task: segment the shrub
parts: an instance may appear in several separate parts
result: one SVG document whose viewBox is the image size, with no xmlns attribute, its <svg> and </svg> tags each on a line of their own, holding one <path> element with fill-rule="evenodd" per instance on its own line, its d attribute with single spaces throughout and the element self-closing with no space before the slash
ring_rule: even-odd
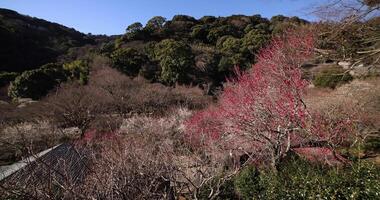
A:
<svg viewBox="0 0 380 200">
<path fill-rule="evenodd" d="M 332 68 L 330 69 L 326 69 L 322 71 L 316 75 L 313 81 L 313 84 L 318 87 L 328 87 L 333 89 L 337 86 L 342 84 L 350 82 L 353 78 L 349 73 L 340 68 Z"/>
<path fill-rule="evenodd" d="M 91 122 L 99 115 L 105 113 L 107 108 L 106 106 L 110 99 L 106 92 L 99 88 L 88 85 L 84 86 L 73 83 L 61 85 L 56 92 L 49 95 L 46 100 L 46 105 L 51 110 L 48 114 L 51 120 L 55 122 L 58 126 L 66 128 L 73 127 L 78 127 L 82 132 L 83 135 L 90 126 Z"/>
<path fill-rule="evenodd" d="M 167 87 L 162 84 L 157 83 L 153 84 L 146 80 L 140 77 L 138 78 L 132 79 L 111 68 L 105 67 L 92 73 L 90 78 L 89 85 L 92 87 L 98 88 L 104 91 L 111 99 L 108 103 L 109 109 L 121 115 L 127 115 L 133 113 L 140 113 L 158 115 L 162 115 L 168 112 L 168 110 L 181 106 L 187 107 L 193 109 L 197 109 L 204 108 L 211 101 L 211 97 L 203 95 L 203 91 L 198 88 L 193 87 L 177 86 L 175 88 Z"/>
<path fill-rule="evenodd" d="M 87 84 L 88 80 L 89 72 L 89 68 L 88 61 L 84 60 L 76 60 L 70 63 L 67 63 L 63 65 L 63 69 L 68 73 L 68 79 L 69 79 L 73 80 L 78 79 L 81 84 Z"/>
<path fill-rule="evenodd" d="M 66 80 L 66 75 L 64 71 L 60 65 L 54 64 L 47 64 L 38 69 L 23 72 L 22 74 L 17 77 L 11 84 L 8 91 L 8 95 L 13 98 L 24 98 L 26 97 L 34 99 L 38 99 L 45 95 L 52 89 L 60 83 Z"/>
<path fill-rule="evenodd" d="M 258 171 L 254 166 L 250 165 L 245 168 L 235 177 L 234 184 L 237 191 L 239 195 L 245 199 L 251 199 L 252 197 L 256 197 L 260 194 L 263 189 L 260 182 L 259 172 Z"/>
<path fill-rule="evenodd" d="M 288 163 L 284 164 L 278 174 L 265 173 L 261 177 L 261 185 L 265 188 L 260 196 L 264 199 L 346 199 L 378 199 L 380 195 L 378 192 L 380 188 L 380 184 L 379 180 L 380 174 L 378 168 L 371 165 L 363 165 L 356 163 L 351 167 L 340 169 L 328 168 L 322 167 L 324 166 L 313 165 L 301 160 L 293 160 Z"/>
<path fill-rule="evenodd" d="M 15 79 L 18 75 L 18 73 L 14 72 L 0 72 L 0 87 L 7 85 L 9 83 Z"/>
</svg>

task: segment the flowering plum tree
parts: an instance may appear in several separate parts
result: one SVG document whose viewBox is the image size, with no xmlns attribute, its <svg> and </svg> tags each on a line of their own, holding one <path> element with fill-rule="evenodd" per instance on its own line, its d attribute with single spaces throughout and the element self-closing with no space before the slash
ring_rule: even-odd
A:
<svg viewBox="0 0 380 200">
<path fill-rule="evenodd" d="M 257 62 L 249 72 L 243 72 L 236 68 L 236 78 L 228 81 L 227 86 L 221 96 L 217 106 L 197 113 L 186 122 L 187 134 L 201 142 L 207 142 L 207 139 L 218 139 L 235 148 L 242 144 L 235 141 L 249 141 L 251 145 L 249 151 L 254 152 L 254 157 L 262 163 L 269 163 L 275 170 L 281 158 L 295 145 L 300 146 L 310 139 L 317 140 L 321 137 L 311 137 L 312 133 L 318 125 L 311 122 L 323 122 L 313 120 L 302 99 L 303 94 L 308 82 L 302 78 L 302 73 L 299 66 L 312 57 L 314 48 L 314 36 L 311 30 L 305 28 L 297 31 L 289 31 L 283 36 L 273 39 L 269 46 L 263 49 L 257 57 Z M 324 135 L 324 139 L 328 138 Z"/>
</svg>

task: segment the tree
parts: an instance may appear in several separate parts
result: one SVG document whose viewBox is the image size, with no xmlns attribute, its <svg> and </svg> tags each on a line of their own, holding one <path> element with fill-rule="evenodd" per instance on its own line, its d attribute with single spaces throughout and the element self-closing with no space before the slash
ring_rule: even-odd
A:
<svg viewBox="0 0 380 200">
<path fill-rule="evenodd" d="M 126 32 L 127 33 L 136 33 L 142 30 L 143 29 L 143 25 L 139 22 L 136 22 L 132 24 L 127 27 Z"/>
<path fill-rule="evenodd" d="M 245 68 L 246 65 L 250 65 L 249 61 L 249 57 L 254 55 L 249 55 L 244 52 L 242 46 L 242 41 L 241 39 L 230 36 L 222 36 L 217 42 L 217 47 L 223 55 L 222 59 L 220 61 L 219 65 L 218 70 L 224 74 L 227 73 L 227 74 L 232 72 L 234 67 L 235 66 L 239 66 Z"/>
<path fill-rule="evenodd" d="M 270 37 L 270 35 L 262 30 L 257 29 L 253 29 L 245 35 L 242 39 L 242 44 L 243 48 L 247 49 L 252 55 L 256 54 L 261 48 L 265 46 L 265 44 L 269 41 Z"/>
<path fill-rule="evenodd" d="M 161 80 L 168 84 L 173 84 L 177 82 L 186 82 L 186 73 L 190 67 L 194 65 L 194 61 L 190 46 L 182 42 L 177 41 L 170 39 L 166 39 L 157 44 L 155 48 L 156 59 L 158 60 L 161 67 Z"/>
<path fill-rule="evenodd" d="M 242 148 L 249 152 L 254 152 L 253 159 L 263 164 L 269 164 L 274 171 L 282 158 L 294 145 L 299 145 L 303 139 L 308 139 L 314 133 L 310 131 L 310 115 L 303 102 L 302 95 L 307 83 L 302 77 L 300 68 L 301 64 L 312 56 L 314 47 L 314 38 L 312 32 L 307 29 L 300 32 L 290 32 L 284 37 L 274 39 L 269 46 L 263 49 L 258 56 L 257 62 L 251 71 L 245 72 L 236 71 L 236 79 L 230 81 L 221 96 L 218 105 L 197 113 L 186 122 L 187 134 L 196 141 L 207 144 L 211 140 L 220 142 L 219 146 L 229 149 Z M 318 140 L 318 134 L 314 132 L 316 137 L 314 139 Z"/>
<path fill-rule="evenodd" d="M 154 30 L 161 29 L 162 29 L 166 21 L 166 18 L 165 18 L 161 16 L 156 16 L 152 18 L 147 22 L 146 27 Z"/>
<path fill-rule="evenodd" d="M 111 54 L 111 59 L 113 67 L 130 76 L 137 76 L 142 66 L 147 60 L 146 56 L 140 53 L 135 49 L 131 48 L 122 48 L 115 51 Z"/>
<path fill-rule="evenodd" d="M 214 43 L 215 44 L 220 37 L 227 35 L 235 36 L 236 34 L 236 30 L 230 25 L 222 25 L 224 26 L 219 26 L 211 29 L 208 34 L 207 38 L 210 43 Z"/>
<path fill-rule="evenodd" d="M 193 39 L 196 39 L 203 42 L 207 42 L 208 28 L 208 26 L 206 25 L 197 25 L 193 27 L 192 26 L 192 30 L 191 34 L 190 34 Z"/>
<path fill-rule="evenodd" d="M 143 29 L 143 26 L 139 21 L 128 26 L 126 30 L 126 38 L 124 39 L 131 40 L 142 40 L 146 39 L 146 38 L 149 33 L 149 31 Z"/>
</svg>

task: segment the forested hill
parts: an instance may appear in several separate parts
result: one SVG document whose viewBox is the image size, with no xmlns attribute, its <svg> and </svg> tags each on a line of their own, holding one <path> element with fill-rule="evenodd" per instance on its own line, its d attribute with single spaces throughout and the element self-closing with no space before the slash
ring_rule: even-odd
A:
<svg viewBox="0 0 380 200">
<path fill-rule="evenodd" d="M 147 79 L 171 85 L 177 83 L 190 83 L 194 85 L 210 84 L 214 86 L 224 81 L 232 72 L 235 66 L 245 69 L 249 68 L 255 61 L 255 56 L 261 47 L 265 46 L 272 36 L 282 32 L 288 28 L 308 23 L 307 21 L 296 17 L 275 16 L 270 19 L 257 15 L 248 16 L 244 15 L 235 15 L 223 17 L 205 16 L 198 19 L 185 15 L 175 15 L 171 20 L 160 16 L 153 17 L 144 25 L 139 22 L 133 23 L 126 28 L 126 33 L 115 40 L 103 45 L 100 52 L 111 58 L 114 67 L 131 76 L 143 76 Z"/>
<path fill-rule="evenodd" d="M 160 16 L 154 16 L 144 25 L 139 22 L 134 23 L 128 26 L 124 34 L 117 36 L 103 36 L 86 35 L 75 30 L 55 23 L 19 14 L 17 12 L 5 9 L 0 9 L 0 86 L 5 86 L 14 81 L 8 92 L 13 98 L 20 97 L 27 97 L 40 98 L 62 81 L 71 80 L 70 75 L 74 74 L 85 82 L 91 65 L 97 65 L 94 59 L 97 55 L 109 60 L 110 66 L 131 77 L 141 76 L 152 82 L 158 82 L 168 85 L 182 84 L 199 86 L 210 94 L 220 89 L 225 79 L 232 74 L 235 66 L 245 69 L 249 68 L 255 61 L 255 56 L 261 48 L 269 42 L 273 35 L 281 33 L 289 28 L 309 23 L 305 20 L 296 17 L 274 16 L 270 19 L 257 15 L 248 16 L 244 15 L 235 15 L 223 17 L 205 16 L 198 19 L 185 15 L 175 15 L 171 20 Z M 39 74 L 52 80 L 50 84 L 38 82 L 41 77 L 34 75 L 31 79 L 31 74 Z M 42 92 L 31 92 L 30 88 L 32 85 Z M 61 72 L 57 78 L 56 68 Z M 19 81 L 25 79 L 22 85 Z M 53 65 L 46 65 L 49 63 L 56 63 Z M 50 69 L 54 65 L 54 70 Z"/>
<path fill-rule="evenodd" d="M 76 47 L 94 43 L 94 40 L 86 35 L 75 30 L 56 23 L 49 22 L 45 20 L 23 15 L 11 10 L 0 8 L 0 61 L 0 71 L 12 71 L 19 72 L 38 67 L 49 62 L 54 62 L 57 57 L 72 47 Z"/>
</svg>

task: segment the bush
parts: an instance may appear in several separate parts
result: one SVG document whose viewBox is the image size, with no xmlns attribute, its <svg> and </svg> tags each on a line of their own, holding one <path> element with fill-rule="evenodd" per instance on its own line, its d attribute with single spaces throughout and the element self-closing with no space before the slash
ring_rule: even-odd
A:
<svg viewBox="0 0 380 200">
<path fill-rule="evenodd" d="M 0 72 L 0 87 L 7 85 L 9 83 L 15 79 L 18 75 L 18 73 L 14 72 Z"/>
<path fill-rule="evenodd" d="M 45 95 L 52 89 L 60 83 L 66 80 L 66 75 L 64 71 L 60 65 L 54 64 L 47 64 L 38 69 L 23 72 L 22 74 L 17 77 L 11 84 L 8 90 L 8 95 L 13 98 L 26 98 L 26 97 L 34 99 L 38 99 Z"/>
<path fill-rule="evenodd" d="M 350 82 L 353 78 L 350 74 L 344 71 L 343 69 L 339 68 L 332 68 L 330 69 L 326 69 L 322 71 L 316 75 L 313 81 L 313 84 L 318 87 L 328 87 L 333 89 L 337 86 L 342 84 Z"/>
<path fill-rule="evenodd" d="M 104 91 L 111 99 L 108 106 L 114 113 L 118 113 L 123 115 L 133 113 L 139 113 L 159 115 L 165 114 L 171 109 L 181 106 L 185 106 L 192 109 L 199 109 L 204 107 L 211 101 L 211 97 L 203 95 L 203 92 L 198 88 L 190 88 L 182 86 L 176 86 L 175 88 L 167 87 L 158 83 L 153 84 L 141 78 L 131 79 L 114 69 L 108 68 L 103 68 L 92 73 L 90 78 L 89 85 L 92 87 L 98 88 Z"/>
<path fill-rule="evenodd" d="M 235 178 L 234 183 L 236 189 L 239 195 L 244 199 L 250 199 L 254 197 L 258 196 L 263 189 L 261 185 L 260 184 L 260 179 L 258 170 L 253 166 L 248 166 L 242 170 Z"/>
<path fill-rule="evenodd" d="M 99 88 L 94 87 L 87 85 L 84 86 L 73 83 L 71 84 L 64 84 L 59 87 L 56 92 L 49 95 L 46 100 L 46 105 L 51 110 L 48 114 L 49 119 L 52 119 L 56 125 L 66 128 L 73 127 L 77 127 L 81 130 L 82 134 L 89 128 L 92 121 L 101 114 L 106 113 L 107 109 L 105 105 L 109 102 L 109 98 L 106 92 Z"/>
<path fill-rule="evenodd" d="M 292 161 L 283 165 L 277 175 L 268 173 L 261 176 L 261 183 L 265 189 L 261 195 L 262 199 L 378 199 L 380 195 L 378 192 L 380 188 L 380 176 L 379 169 L 370 165 L 361 165 L 360 163 L 356 163 L 351 167 L 341 169 L 327 168 L 316 165 L 312 165 L 302 160 L 292 160 Z"/>
<path fill-rule="evenodd" d="M 89 66 L 87 61 L 85 60 L 76 60 L 70 63 L 67 63 L 63 65 L 63 69 L 68 73 L 68 78 L 72 80 L 78 79 L 81 84 L 87 84 L 88 80 L 89 70 Z"/>
</svg>

